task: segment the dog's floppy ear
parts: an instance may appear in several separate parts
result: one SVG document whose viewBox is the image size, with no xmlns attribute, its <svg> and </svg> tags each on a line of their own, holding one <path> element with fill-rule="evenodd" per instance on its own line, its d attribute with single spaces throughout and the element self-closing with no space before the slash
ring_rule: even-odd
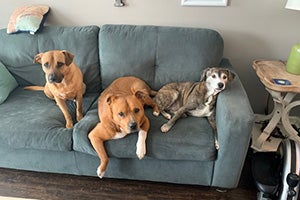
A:
<svg viewBox="0 0 300 200">
<path fill-rule="evenodd" d="M 200 77 L 200 82 L 203 81 L 205 81 L 206 80 L 208 71 L 212 70 L 209 68 L 207 68 L 203 70 Z"/>
<path fill-rule="evenodd" d="M 135 92 L 135 96 L 139 99 L 143 106 L 144 105 L 145 105 L 147 101 L 148 98 L 151 98 L 149 95 L 148 91 L 145 89 L 143 89 Z"/>
<path fill-rule="evenodd" d="M 146 97 L 148 95 L 146 91 L 140 90 L 138 91 L 136 91 L 135 94 L 136 97 L 141 100 L 144 100 Z"/>
<path fill-rule="evenodd" d="M 38 53 L 40 54 L 37 54 L 34 58 L 33 62 L 36 63 L 41 63 L 41 60 L 43 53 Z"/>
<path fill-rule="evenodd" d="M 107 97 L 106 101 L 109 106 L 116 98 L 117 100 L 117 97 L 113 95 L 111 95 Z"/>
<path fill-rule="evenodd" d="M 73 61 L 74 55 L 71 53 L 65 50 L 62 50 L 62 52 L 65 56 L 65 63 L 68 67 Z"/>
<path fill-rule="evenodd" d="M 235 74 L 229 70 L 227 70 L 228 79 L 229 81 L 233 81 L 235 77 Z"/>
</svg>

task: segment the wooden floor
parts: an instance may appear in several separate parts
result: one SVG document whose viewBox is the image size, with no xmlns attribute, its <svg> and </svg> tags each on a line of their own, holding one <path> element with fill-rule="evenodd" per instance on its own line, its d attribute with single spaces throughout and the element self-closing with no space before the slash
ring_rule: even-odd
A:
<svg viewBox="0 0 300 200">
<path fill-rule="evenodd" d="M 188 185 L 184 185 L 161 183 L 141 181 L 135 181 L 115 179 L 109 179 L 105 178 L 101 180 L 96 177 L 75 176 L 71 175 L 55 174 L 32 172 L 0 168 L 0 196 L 15 197 L 35 199 L 41 199 L 50 200 L 54 199 L 73 200 L 81 199 L 88 200 L 98 199 L 105 200 L 125 199 L 134 200 L 178 200 L 191 200 L 195 199 L 200 200 L 256 200 L 256 191 L 253 187 L 242 184 L 236 189 L 229 190 L 225 192 L 218 192 L 216 188 Z"/>
</svg>

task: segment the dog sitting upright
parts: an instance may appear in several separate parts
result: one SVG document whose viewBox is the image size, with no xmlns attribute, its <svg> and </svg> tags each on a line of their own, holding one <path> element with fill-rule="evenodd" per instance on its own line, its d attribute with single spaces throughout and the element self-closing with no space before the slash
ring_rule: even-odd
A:
<svg viewBox="0 0 300 200">
<path fill-rule="evenodd" d="M 101 94 L 98 100 L 98 113 L 100 121 L 96 126 L 89 134 L 88 136 L 94 149 L 97 153 L 100 159 L 100 165 L 97 170 L 97 175 L 101 178 L 103 177 L 108 163 L 108 157 L 103 142 L 112 139 L 117 139 L 125 137 L 126 135 L 134 132 L 138 132 L 138 140 L 136 144 L 136 153 L 138 158 L 142 159 L 146 153 L 146 142 L 147 133 L 150 127 L 149 121 L 144 112 L 144 104 L 153 107 L 154 112 L 158 112 L 158 109 L 155 103 L 149 95 L 153 96 L 156 92 L 151 90 L 149 86 L 142 80 L 132 76 L 127 77 L 121 77 L 112 82 Z"/>
<path fill-rule="evenodd" d="M 49 98 L 55 100 L 58 106 L 62 112 L 66 121 L 66 128 L 73 128 L 73 123 L 72 118 L 68 111 L 68 109 L 65 100 L 75 100 L 77 108 L 76 109 L 76 116 L 77 122 L 83 118 L 82 109 L 82 99 L 86 89 L 86 86 L 83 82 L 83 77 L 82 73 L 80 69 L 73 61 L 74 55 L 66 50 L 53 50 L 42 53 L 37 54 L 34 58 L 34 63 L 38 63 L 42 64 L 42 68 L 45 74 L 46 83 L 44 87 L 42 86 L 30 86 L 24 87 L 24 89 L 31 90 L 35 90 L 44 91 L 45 95 Z"/>
<path fill-rule="evenodd" d="M 165 133 L 168 132 L 178 119 L 187 115 L 198 117 L 207 117 L 210 124 L 213 130 L 215 139 L 215 146 L 217 150 L 219 146 L 217 139 L 216 127 L 215 118 L 215 113 L 214 113 L 217 95 L 220 92 L 225 89 L 227 83 L 233 80 L 235 76 L 233 73 L 226 69 L 215 67 L 211 68 L 207 68 L 203 71 L 201 75 L 200 82 L 192 82 L 170 83 L 164 86 L 159 90 L 154 98 L 154 100 L 157 104 L 159 111 L 158 113 L 154 112 L 152 113 L 157 117 L 160 113 L 170 121 L 162 125 L 161 131 Z M 174 114 L 172 118 L 171 114 Z"/>
</svg>

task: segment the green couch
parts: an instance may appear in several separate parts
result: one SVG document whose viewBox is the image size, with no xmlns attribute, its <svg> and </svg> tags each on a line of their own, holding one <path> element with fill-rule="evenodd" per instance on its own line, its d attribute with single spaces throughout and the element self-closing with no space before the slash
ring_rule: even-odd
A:
<svg viewBox="0 0 300 200">
<path fill-rule="evenodd" d="M 99 120 L 97 113 L 97 99 L 101 91 L 111 83 L 116 78 L 127 75 L 134 75 L 146 81 L 153 89 L 157 90 L 164 84 L 174 81 L 198 81 L 202 70 L 207 67 L 218 65 L 233 70 L 228 59 L 223 58 L 223 40 L 219 33 L 213 30 L 196 28 L 122 25 L 104 25 L 100 28 L 96 26 L 70 27 L 57 27 L 47 26 L 33 36 L 27 33 L 7 34 L 5 29 L 0 30 L 0 60 L 6 67 L 16 80 L 19 86 L 9 94 L 8 98 L 0 106 L 0 167 L 47 172 L 95 176 L 99 160 L 88 139 L 87 135 Z M 122 139 L 107 141 L 105 145 L 109 156 L 109 165 L 104 177 L 143 180 L 233 188 L 238 184 L 249 143 L 253 120 L 253 112 L 244 89 L 237 75 L 235 79 L 218 97 L 216 116 L 220 149 L 215 150 L 212 130 L 205 118 L 197 118 L 191 117 L 179 120 L 167 134 L 160 133 L 160 127 L 166 120 L 161 116 L 157 118 L 152 115 L 150 108 L 146 108 L 146 113 L 150 120 L 151 126 L 147 139 L 147 153 L 144 159 L 140 160 L 135 156 L 137 134 L 131 134 Z M 43 72 L 40 65 L 32 63 L 34 56 L 38 53 L 55 49 L 66 49 L 75 55 L 74 61 L 82 70 L 87 89 L 83 102 L 84 118 L 71 129 L 65 129 L 65 121 L 62 113 L 52 100 L 48 99 L 43 92 L 23 90 L 23 87 L 29 85 L 44 85 L 45 81 Z M 67 103 L 71 114 L 75 117 L 75 105 L 71 101 Z"/>
</svg>

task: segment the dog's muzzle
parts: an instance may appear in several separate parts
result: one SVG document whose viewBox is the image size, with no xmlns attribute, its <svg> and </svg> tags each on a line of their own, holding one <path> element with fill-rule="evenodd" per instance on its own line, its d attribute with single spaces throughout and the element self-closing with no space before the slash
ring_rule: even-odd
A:
<svg viewBox="0 0 300 200">
<path fill-rule="evenodd" d="M 54 74 L 53 72 L 52 74 L 50 74 L 48 75 L 48 79 L 49 83 L 59 83 L 63 80 L 63 76 L 59 76 Z"/>
<path fill-rule="evenodd" d="M 218 90 L 223 90 L 224 88 L 224 83 L 220 82 L 218 84 Z"/>
<path fill-rule="evenodd" d="M 137 131 L 138 126 L 136 122 L 132 121 L 134 122 L 130 122 L 128 125 L 130 131 L 133 132 Z"/>
</svg>

